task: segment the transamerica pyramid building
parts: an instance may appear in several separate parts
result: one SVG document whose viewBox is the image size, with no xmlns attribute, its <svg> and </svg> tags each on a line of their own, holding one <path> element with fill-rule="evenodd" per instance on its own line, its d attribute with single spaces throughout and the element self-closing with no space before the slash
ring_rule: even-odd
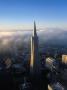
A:
<svg viewBox="0 0 67 90">
<path fill-rule="evenodd" d="M 40 65 L 39 54 L 38 49 L 38 45 L 39 41 L 38 43 L 38 37 L 36 31 L 36 25 L 34 21 L 34 25 L 33 36 L 31 38 L 31 54 L 30 67 L 30 72 L 33 74 L 39 74 L 40 72 L 40 67 L 41 69 Z"/>
</svg>

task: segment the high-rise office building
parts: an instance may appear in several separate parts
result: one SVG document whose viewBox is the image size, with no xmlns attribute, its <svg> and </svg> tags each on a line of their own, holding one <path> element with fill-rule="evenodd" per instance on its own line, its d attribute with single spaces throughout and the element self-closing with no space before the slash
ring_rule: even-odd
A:
<svg viewBox="0 0 67 90">
<path fill-rule="evenodd" d="M 34 25 L 33 36 L 31 38 L 31 54 L 30 67 L 30 72 L 33 74 L 39 74 L 40 72 L 40 67 L 41 69 L 40 65 L 40 62 L 38 52 L 39 54 L 38 49 L 38 45 L 39 41 L 38 43 L 38 37 L 36 31 L 36 25 L 34 21 Z"/>
</svg>

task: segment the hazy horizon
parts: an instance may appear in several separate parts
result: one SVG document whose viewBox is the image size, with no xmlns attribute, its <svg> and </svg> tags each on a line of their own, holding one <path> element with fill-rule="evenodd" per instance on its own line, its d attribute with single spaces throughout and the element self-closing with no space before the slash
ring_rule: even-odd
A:
<svg viewBox="0 0 67 90">
<path fill-rule="evenodd" d="M 37 26 L 37 28 L 54 27 L 65 28 L 67 29 L 67 24 L 66 26 L 67 22 L 67 1 L 65 0 L 0 0 L 0 30 L 6 30 L 21 29 L 32 29 L 33 27 L 33 23 L 35 19 Z"/>
</svg>

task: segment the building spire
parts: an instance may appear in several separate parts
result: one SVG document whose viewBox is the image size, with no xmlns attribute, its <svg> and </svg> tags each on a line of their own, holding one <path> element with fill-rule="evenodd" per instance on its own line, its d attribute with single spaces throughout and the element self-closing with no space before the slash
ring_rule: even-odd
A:
<svg viewBox="0 0 67 90">
<path fill-rule="evenodd" d="M 37 35 L 36 34 L 36 24 L 34 20 L 34 25 L 33 36 Z"/>
<path fill-rule="evenodd" d="M 30 66 L 30 70 L 31 74 L 33 74 L 37 75 L 35 74 L 39 75 L 40 73 L 40 65 L 39 54 L 38 45 L 39 41 L 38 43 L 38 38 L 36 30 L 36 24 L 34 20 L 34 24 L 33 35 L 31 38 L 31 55 Z"/>
</svg>

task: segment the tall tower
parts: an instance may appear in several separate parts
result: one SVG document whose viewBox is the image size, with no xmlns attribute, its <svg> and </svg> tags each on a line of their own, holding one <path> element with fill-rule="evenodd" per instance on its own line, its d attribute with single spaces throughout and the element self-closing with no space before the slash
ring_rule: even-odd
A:
<svg viewBox="0 0 67 90">
<path fill-rule="evenodd" d="M 39 74 L 40 72 L 40 62 L 38 52 L 39 54 L 38 49 L 38 37 L 36 31 L 36 25 L 34 21 L 34 25 L 33 36 L 31 38 L 31 54 L 30 67 L 30 73 L 35 74 Z"/>
</svg>

